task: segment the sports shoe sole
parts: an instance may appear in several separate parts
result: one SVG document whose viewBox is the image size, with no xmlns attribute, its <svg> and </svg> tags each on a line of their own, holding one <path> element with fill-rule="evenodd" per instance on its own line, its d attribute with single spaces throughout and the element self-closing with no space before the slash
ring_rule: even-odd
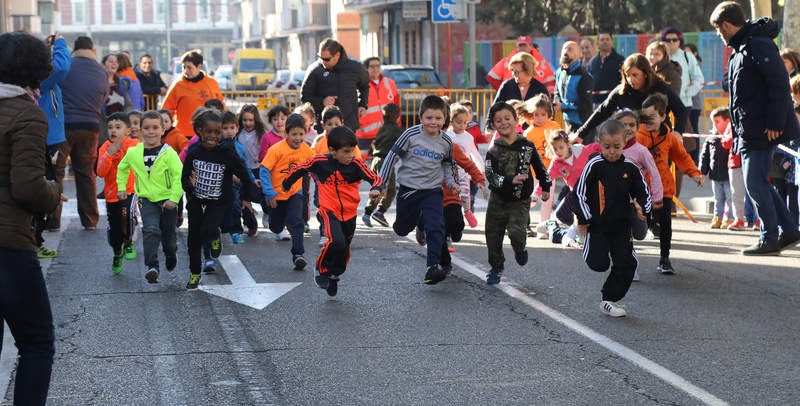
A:
<svg viewBox="0 0 800 406">
<path fill-rule="evenodd" d="M 299 271 L 304 269 L 307 264 L 307 262 L 303 257 L 299 257 L 294 260 L 294 270 Z"/>
<path fill-rule="evenodd" d="M 337 295 L 338 291 L 338 280 L 334 279 L 331 279 L 327 288 L 326 289 L 327 294 L 332 297 Z"/>
<path fill-rule="evenodd" d="M 377 213 L 372 215 L 372 219 L 376 221 L 379 224 L 384 227 L 389 227 L 389 224 L 387 220 L 381 215 L 375 215 L 378 213 L 376 212 Z"/>
<path fill-rule="evenodd" d="M 330 280 L 327 275 L 316 275 L 314 278 L 315 285 L 319 288 L 322 289 L 326 289 L 328 288 L 330 284 Z"/>
<path fill-rule="evenodd" d="M 148 282 L 149 283 L 153 284 L 158 282 L 159 273 L 156 269 L 151 269 L 146 272 L 145 277 Z"/>
<path fill-rule="evenodd" d="M 675 273 L 673 269 L 669 268 L 663 268 L 660 266 L 658 266 L 657 269 L 661 274 L 668 275 L 674 275 Z"/>
</svg>

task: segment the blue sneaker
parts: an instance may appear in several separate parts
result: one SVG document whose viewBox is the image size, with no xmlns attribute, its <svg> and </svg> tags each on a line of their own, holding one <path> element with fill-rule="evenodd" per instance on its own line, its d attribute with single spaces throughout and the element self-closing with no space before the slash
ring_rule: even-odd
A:
<svg viewBox="0 0 800 406">
<path fill-rule="evenodd" d="M 492 267 L 487 277 L 487 284 L 492 285 L 498 284 L 500 281 L 503 270 L 502 268 L 498 268 Z"/>
<path fill-rule="evenodd" d="M 204 260 L 203 268 L 203 272 L 206 273 L 212 273 L 216 272 L 216 268 L 217 262 L 215 259 L 211 258 Z"/>
<path fill-rule="evenodd" d="M 522 250 L 524 251 L 516 252 L 514 253 L 515 259 L 517 263 L 521 266 L 523 266 L 527 264 L 528 260 L 528 254 L 527 250 Z"/>
<path fill-rule="evenodd" d="M 362 220 L 364 224 L 368 227 L 372 228 L 373 226 L 373 225 L 371 221 L 371 215 L 368 213 L 366 213 L 362 216 Z"/>
<path fill-rule="evenodd" d="M 233 233 L 232 232 L 231 237 L 233 244 L 242 244 L 244 243 L 244 239 L 241 233 Z"/>
</svg>

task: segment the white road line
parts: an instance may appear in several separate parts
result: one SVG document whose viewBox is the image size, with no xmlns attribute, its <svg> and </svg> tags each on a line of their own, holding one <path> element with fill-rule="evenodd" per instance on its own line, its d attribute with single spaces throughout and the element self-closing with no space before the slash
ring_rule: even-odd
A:
<svg viewBox="0 0 800 406">
<path fill-rule="evenodd" d="M 509 296 L 522 302 L 562 325 L 594 342 L 678 389 L 685 392 L 696 399 L 708 405 L 728 405 L 728 403 L 699 387 L 673 372 L 625 346 L 604 335 L 599 333 L 524 293 L 518 289 L 502 281 L 497 288 Z M 451 254 L 453 264 L 457 266 L 482 280 L 486 279 L 487 273 L 480 270 L 475 266 Z"/>
</svg>

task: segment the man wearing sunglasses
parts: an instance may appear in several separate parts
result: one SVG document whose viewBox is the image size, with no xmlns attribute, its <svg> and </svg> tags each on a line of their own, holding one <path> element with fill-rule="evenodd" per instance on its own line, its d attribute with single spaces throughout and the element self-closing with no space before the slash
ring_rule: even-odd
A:
<svg viewBox="0 0 800 406">
<path fill-rule="evenodd" d="M 318 121 L 324 108 L 335 104 L 340 109 L 344 118 L 344 124 L 355 132 L 359 129 L 359 117 L 365 114 L 368 106 L 369 86 L 369 75 L 361 62 L 349 58 L 341 44 L 334 39 L 326 38 L 319 46 L 317 60 L 308 67 L 305 78 L 301 87 L 301 103 L 309 102 L 313 105 Z"/>
</svg>

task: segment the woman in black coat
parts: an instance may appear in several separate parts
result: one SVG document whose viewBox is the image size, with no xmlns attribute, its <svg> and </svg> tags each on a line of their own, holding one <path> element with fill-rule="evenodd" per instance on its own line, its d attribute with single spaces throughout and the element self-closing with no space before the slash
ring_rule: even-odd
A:
<svg viewBox="0 0 800 406">
<path fill-rule="evenodd" d="M 549 94 L 546 86 L 534 78 L 536 68 L 538 63 L 531 55 L 525 52 L 517 52 L 509 61 L 509 69 L 512 73 L 512 78 L 505 81 L 501 84 L 491 105 L 493 105 L 499 102 L 506 102 L 510 100 L 519 100 L 524 101 L 530 99 L 539 94 Z M 487 128 L 491 128 L 491 124 L 487 117 Z"/>
<path fill-rule="evenodd" d="M 610 117 L 617 111 L 626 108 L 632 110 L 640 110 L 643 102 L 648 96 L 654 93 L 662 93 L 668 97 L 667 115 L 672 112 L 675 118 L 674 131 L 681 134 L 685 131 L 688 118 L 688 113 L 679 96 L 673 89 L 658 76 L 651 66 L 647 58 L 643 54 L 635 53 L 626 58 L 621 69 L 621 83 L 614 89 L 610 93 L 606 99 L 593 113 L 589 118 L 571 137 L 572 142 L 582 143 L 584 138 L 591 135 L 596 127 Z"/>
</svg>

